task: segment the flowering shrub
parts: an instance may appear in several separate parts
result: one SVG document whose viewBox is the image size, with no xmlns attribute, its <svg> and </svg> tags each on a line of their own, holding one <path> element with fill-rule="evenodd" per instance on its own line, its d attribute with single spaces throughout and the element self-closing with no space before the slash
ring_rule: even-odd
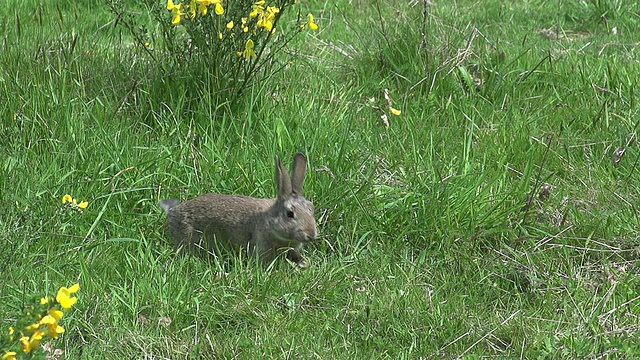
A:
<svg viewBox="0 0 640 360">
<path fill-rule="evenodd" d="M 281 24 L 282 17 L 292 6 L 296 6 L 296 0 L 180 0 L 145 0 L 148 7 L 154 15 L 154 19 L 160 23 L 156 28 L 160 28 L 165 50 L 172 56 L 178 69 L 199 69 L 207 72 L 212 91 L 225 93 L 227 98 L 235 98 L 257 77 L 265 77 L 280 68 L 276 63 L 276 57 L 295 35 L 306 29 L 317 30 L 318 26 L 312 13 L 303 16 L 298 8 L 296 19 Z M 154 35 L 147 32 L 141 32 L 136 17 L 125 16 L 126 8 L 117 0 L 105 0 L 124 25 L 128 27 L 140 45 L 153 57 L 157 47 L 149 45 L 154 43 L 149 37 Z M 158 9 L 161 1 L 164 9 Z"/>
<path fill-rule="evenodd" d="M 76 283 L 70 287 L 61 287 L 58 291 L 55 298 L 46 296 L 38 300 L 35 297 L 32 302 L 26 306 L 25 311 L 22 316 L 18 318 L 15 325 L 0 334 L 0 354 L 2 354 L 2 360 L 12 360 L 17 359 L 19 355 L 31 355 L 38 349 L 41 342 L 47 338 L 56 339 L 66 330 L 59 324 L 59 320 L 64 316 L 64 312 L 70 310 L 72 306 L 76 303 L 77 299 L 73 294 L 79 290 L 79 284 Z"/>
</svg>

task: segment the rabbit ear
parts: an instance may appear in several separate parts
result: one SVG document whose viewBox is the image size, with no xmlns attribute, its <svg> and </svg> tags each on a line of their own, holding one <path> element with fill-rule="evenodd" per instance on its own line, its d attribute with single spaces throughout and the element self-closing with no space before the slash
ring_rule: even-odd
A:
<svg viewBox="0 0 640 360">
<path fill-rule="evenodd" d="M 291 196 L 292 190 L 291 185 L 291 181 L 288 173 L 278 156 L 275 157 L 276 177 L 276 182 L 278 190 L 277 196 L 280 200 Z"/>
<path fill-rule="evenodd" d="M 303 196 L 303 190 L 302 190 L 304 178 L 306 170 L 306 158 L 303 153 L 299 152 L 293 158 L 292 178 L 291 182 L 292 190 L 293 195 Z"/>
</svg>

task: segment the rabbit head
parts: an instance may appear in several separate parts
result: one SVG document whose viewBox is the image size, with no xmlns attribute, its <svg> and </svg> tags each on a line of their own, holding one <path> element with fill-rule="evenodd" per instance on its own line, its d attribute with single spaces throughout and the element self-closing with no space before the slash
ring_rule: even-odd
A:
<svg viewBox="0 0 640 360">
<path fill-rule="evenodd" d="M 277 155 L 275 158 L 275 165 L 276 169 L 275 174 L 277 189 L 277 197 L 272 210 L 275 214 L 271 217 L 272 223 L 268 225 L 272 236 L 276 238 L 280 241 L 292 245 L 301 244 L 315 240 L 317 237 L 317 230 L 314 215 L 314 207 L 312 203 L 304 198 L 302 189 L 306 168 L 306 157 L 301 153 L 297 153 L 294 157 L 291 178 Z"/>
</svg>

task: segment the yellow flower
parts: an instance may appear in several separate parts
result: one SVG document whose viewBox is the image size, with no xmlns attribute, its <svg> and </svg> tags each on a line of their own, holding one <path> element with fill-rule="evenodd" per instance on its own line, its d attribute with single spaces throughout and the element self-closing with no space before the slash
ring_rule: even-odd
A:
<svg viewBox="0 0 640 360">
<path fill-rule="evenodd" d="M 24 336 L 19 339 L 19 340 L 22 350 L 25 353 L 29 353 L 31 350 L 31 346 L 29 341 L 29 337 Z"/>
<path fill-rule="evenodd" d="M 257 27 L 261 27 L 268 31 L 272 31 L 273 26 L 273 22 L 275 19 L 276 14 L 280 12 L 279 8 L 270 6 L 259 16 L 257 23 Z"/>
<path fill-rule="evenodd" d="M 175 11 L 171 22 L 174 25 L 178 25 L 180 22 L 181 20 L 181 15 L 183 14 L 178 11 Z"/>
<path fill-rule="evenodd" d="M 259 0 L 252 5 L 252 12 L 248 15 L 253 18 L 254 18 L 260 15 L 264 12 L 264 7 L 265 1 L 263 0 Z"/>
<path fill-rule="evenodd" d="M 249 30 L 247 24 L 248 19 L 246 17 L 242 17 L 244 18 L 241 18 L 241 20 L 243 31 L 244 32 L 246 33 Z"/>
<path fill-rule="evenodd" d="M 55 324 L 47 325 L 47 334 L 50 338 L 55 339 L 57 339 L 59 335 L 65 332 L 65 329 L 57 323 L 53 323 Z"/>
<path fill-rule="evenodd" d="M 46 315 L 40 322 L 40 324 L 48 326 L 47 327 L 47 335 L 53 339 L 57 339 L 59 334 L 61 334 L 65 332 L 64 328 L 60 326 L 57 322 L 57 320 L 54 316 L 50 315 Z"/>
<path fill-rule="evenodd" d="M 36 331 L 31 337 L 31 338 L 24 336 L 20 338 L 20 344 L 23 352 L 25 353 L 29 353 L 34 349 L 38 347 L 42 338 L 43 337 L 41 332 L 40 331 Z"/>
<path fill-rule="evenodd" d="M 77 210 L 81 210 L 85 209 L 88 205 L 88 201 L 84 201 L 78 202 L 78 200 L 76 199 L 71 197 L 71 196 L 67 194 L 63 196 L 62 203 L 65 204 L 70 204 L 71 207 L 77 209 Z"/>
<path fill-rule="evenodd" d="M 195 18 L 197 14 L 203 16 L 208 13 L 208 8 L 211 4 L 215 6 L 215 12 L 217 15 L 221 15 L 224 13 L 224 9 L 222 6 L 222 0 L 190 0 L 189 4 L 184 5 L 186 6 L 185 12 L 180 12 L 181 8 L 179 7 L 183 4 L 173 5 L 172 1 L 167 7 L 168 9 L 174 11 L 174 16 L 174 20 L 181 15 L 187 14 L 189 19 Z M 179 18 L 175 24 L 179 23 Z M 179 14 L 175 13 L 176 9 Z"/>
<path fill-rule="evenodd" d="M 79 290 L 79 284 L 77 283 L 68 288 L 64 287 L 60 288 L 56 296 L 56 300 L 61 306 L 64 310 L 68 310 L 76 303 L 77 299 L 76 297 L 71 297 L 71 295 Z"/>
<path fill-rule="evenodd" d="M 214 3 L 215 8 L 215 12 L 217 15 L 221 15 L 224 14 L 224 9 L 222 5 L 222 1 L 218 1 Z"/>
<path fill-rule="evenodd" d="M 390 107 L 390 111 L 393 115 L 397 116 L 401 115 L 401 111 L 392 107 Z"/>
<path fill-rule="evenodd" d="M 172 0 L 168 0 L 167 5 L 167 10 L 172 11 L 176 9 L 180 9 L 181 5 L 182 4 L 175 5 Z"/>
<path fill-rule="evenodd" d="M 16 352 L 11 351 L 7 351 L 2 357 L 2 360 L 16 360 Z"/>
<path fill-rule="evenodd" d="M 314 22 L 314 17 L 310 12 L 308 15 L 308 22 L 309 28 L 313 31 L 317 30 L 318 29 L 318 25 Z"/>
<path fill-rule="evenodd" d="M 241 52 L 238 52 L 238 55 L 244 57 L 245 60 L 250 60 L 256 57 L 256 54 L 254 50 L 254 42 L 250 39 L 248 39 L 245 45 L 245 50 Z"/>
<path fill-rule="evenodd" d="M 232 30 L 234 26 L 234 24 L 233 20 L 232 20 L 228 22 L 226 26 L 226 27 L 228 30 Z"/>
<path fill-rule="evenodd" d="M 181 11 L 181 6 L 182 4 L 175 5 L 172 0 L 168 0 L 167 5 L 167 10 L 168 10 L 173 12 L 173 17 L 171 22 L 173 25 L 177 25 L 180 23 L 181 19 L 181 15 L 184 15 Z"/>
<path fill-rule="evenodd" d="M 48 311 L 48 315 L 53 317 L 56 321 L 62 318 L 64 314 L 63 312 L 57 309 L 51 309 L 49 310 Z"/>
<path fill-rule="evenodd" d="M 9 327 L 8 335 L 9 335 L 8 337 L 10 342 L 14 341 L 13 340 L 14 329 L 13 327 Z"/>
<path fill-rule="evenodd" d="M 40 320 L 40 324 L 43 324 L 47 325 L 49 324 L 53 324 L 57 322 L 55 318 L 54 317 L 50 315 L 46 315 Z"/>
<path fill-rule="evenodd" d="M 208 8 L 206 4 L 202 1 L 197 1 L 198 5 L 198 13 L 203 16 L 207 14 L 208 10 Z"/>
<path fill-rule="evenodd" d="M 223 39 L 223 35 L 220 31 L 218 34 L 218 37 L 221 41 Z"/>
<path fill-rule="evenodd" d="M 49 299 L 48 297 L 44 297 L 40 299 L 40 304 L 42 305 L 46 305 L 47 303 L 48 305 Z"/>
</svg>

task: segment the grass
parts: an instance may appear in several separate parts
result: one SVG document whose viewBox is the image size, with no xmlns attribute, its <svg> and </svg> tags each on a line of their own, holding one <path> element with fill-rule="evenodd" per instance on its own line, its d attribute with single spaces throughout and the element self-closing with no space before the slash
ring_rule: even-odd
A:
<svg viewBox="0 0 640 360">
<path fill-rule="evenodd" d="M 413 2 L 374 2 L 362 7 L 338 0 L 334 2 L 309 1 L 301 5 L 315 14 L 321 31 L 302 34 L 282 58 L 293 62 L 267 81 L 259 82 L 233 104 L 219 104 L 209 95 L 206 78 L 188 78 L 178 73 L 163 77 L 113 21 L 107 8 L 69 1 L 54 5 L 32 1 L 15 2 L 1 18 L 4 51 L 0 55 L 1 166 L 0 253 L 0 329 L 9 328 L 29 297 L 53 293 L 59 286 L 80 282 L 79 303 L 62 321 L 67 333 L 53 345 L 63 351 L 61 358 L 469 358 L 636 358 L 640 288 L 638 280 L 638 99 L 636 89 L 640 75 L 636 30 L 640 24 L 640 7 L 619 1 L 549 2 L 463 1 L 426 6 Z M 306 153 L 310 163 L 304 190 L 315 205 L 321 241 L 304 249 L 311 267 L 301 272 L 282 262 L 267 270 L 238 253 L 212 263 L 192 256 L 175 257 L 163 229 L 164 217 L 156 202 L 167 197 L 186 199 L 207 192 L 237 193 L 261 197 L 274 196 L 273 155 L 280 154 L 287 164 L 298 149 Z M 90 204 L 84 212 L 66 211 L 59 202 L 66 192 Z M 403 115 L 389 115 L 385 88 Z"/>
</svg>

